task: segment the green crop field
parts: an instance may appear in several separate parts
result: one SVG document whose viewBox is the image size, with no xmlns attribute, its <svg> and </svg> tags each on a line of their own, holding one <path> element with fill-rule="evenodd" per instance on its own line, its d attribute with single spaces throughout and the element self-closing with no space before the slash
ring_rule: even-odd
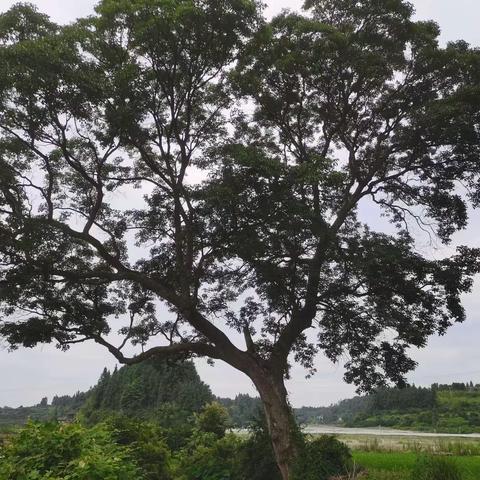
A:
<svg viewBox="0 0 480 480">
<path fill-rule="evenodd" d="M 421 437 L 412 433 L 412 436 L 372 435 L 345 434 L 337 435 L 337 438 L 349 446 L 353 451 L 378 452 L 402 452 L 425 453 L 464 456 L 480 456 L 480 439 L 474 438 L 444 437 Z"/>
<path fill-rule="evenodd" d="M 336 436 L 339 440 L 348 445 L 352 452 L 356 469 L 365 473 L 357 478 L 364 480 L 412 480 L 412 470 L 419 459 L 427 455 L 433 455 L 445 458 L 452 462 L 456 463 L 462 475 L 462 480 L 480 480 L 480 439 L 475 438 L 443 437 L 424 437 L 416 435 L 412 431 L 412 435 L 404 436 L 357 434 L 342 434 Z"/>
<path fill-rule="evenodd" d="M 413 434 L 409 437 L 397 436 L 349 435 L 341 435 L 337 438 L 347 444 L 352 450 L 356 467 L 366 472 L 361 478 L 365 480 L 412 480 L 412 471 L 418 459 L 424 455 L 437 455 L 457 464 L 462 475 L 462 480 L 480 480 L 480 439 L 445 437 L 420 437 Z"/>
<path fill-rule="evenodd" d="M 366 479 L 371 480 L 410 480 L 410 474 L 418 458 L 418 454 L 411 452 L 369 452 L 355 451 L 353 455 L 356 463 L 366 469 L 368 473 Z M 458 465 L 463 475 L 463 480 L 476 480 L 480 479 L 480 456 L 450 456 L 449 458 Z"/>
</svg>

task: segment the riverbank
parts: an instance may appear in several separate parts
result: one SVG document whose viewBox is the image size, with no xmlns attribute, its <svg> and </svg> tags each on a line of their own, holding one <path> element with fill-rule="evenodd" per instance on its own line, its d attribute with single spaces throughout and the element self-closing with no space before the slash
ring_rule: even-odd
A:
<svg viewBox="0 0 480 480">
<path fill-rule="evenodd" d="M 303 428 L 303 431 L 308 434 L 320 435 L 324 434 L 345 435 L 358 435 L 381 436 L 400 436 L 409 437 L 432 438 L 457 438 L 462 439 L 467 438 L 480 440 L 480 433 L 461 433 L 457 434 L 449 433 L 421 432 L 405 430 L 401 430 L 382 427 L 374 428 L 356 428 L 342 427 L 334 425 L 311 425 Z"/>
</svg>

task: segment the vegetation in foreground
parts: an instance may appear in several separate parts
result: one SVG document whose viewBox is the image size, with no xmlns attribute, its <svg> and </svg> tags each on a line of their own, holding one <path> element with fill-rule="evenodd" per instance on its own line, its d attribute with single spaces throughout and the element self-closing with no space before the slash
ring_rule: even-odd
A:
<svg viewBox="0 0 480 480">
<path fill-rule="evenodd" d="M 394 453 L 403 452 L 410 452 L 420 454 L 428 454 L 454 456 L 480 456 L 480 439 L 476 438 L 431 437 L 418 437 L 413 432 L 411 436 L 371 435 L 366 434 L 362 435 L 343 434 L 335 436 L 354 451 Z"/>
<path fill-rule="evenodd" d="M 260 419 L 249 436 L 243 437 L 227 432 L 228 415 L 224 407 L 216 402 L 208 405 L 192 419 L 191 428 L 180 433 L 163 427 L 153 421 L 148 422 L 123 416 L 110 416 L 97 425 L 88 427 L 79 423 L 63 424 L 56 422 L 30 422 L 18 432 L 8 438 L 0 448 L 0 479 L 6 480 L 210 480 L 280 480 L 280 474 L 277 468 L 271 444 L 264 425 Z M 325 480 L 346 474 L 353 465 L 350 451 L 347 446 L 329 435 L 309 441 L 299 435 L 298 441 L 300 461 L 296 464 L 293 478 L 300 480 Z"/>
<path fill-rule="evenodd" d="M 431 456 L 407 452 L 353 452 L 354 461 L 366 470 L 366 479 L 371 480 L 478 480 L 480 476 L 480 457 L 476 456 L 469 457 L 463 456 Z"/>
</svg>

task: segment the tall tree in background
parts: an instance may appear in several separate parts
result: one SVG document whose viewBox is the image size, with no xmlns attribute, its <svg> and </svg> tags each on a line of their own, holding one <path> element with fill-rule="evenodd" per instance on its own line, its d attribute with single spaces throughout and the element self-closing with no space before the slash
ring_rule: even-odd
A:
<svg viewBox="0 0 480 480">
<path fill-rule="evenodd" d="M 222 360 L 250 377 L 262 397 L 276 458 L 283 478 L 288 480 L 297 450 L 285 382 L 291 360 L 313 369 L 315 353 L 322 350 L 333 362 L 346 357 L 346 380 L 366 390 L 389 381 L 400 385 L 415 364 L 407 355 L 410 344 L 422 348 L 429 336 L 465 319 L 459 296 L 470 289 L 479 265 L 479 251 L 461 247 L 451 258 L 432 260 L 417 252 L 409 228 L 412 220 L 447 244 L 455 232 L 467 225 L 467 206 L 479 203 L 480 54 L 462 41 L 440 48 L 436 24 L 412 21 L 413 7 L 403 0 L 307 0 L 307 15 L 285 13 L 266 24 L 254 0 L 102 0 L 93 16 L 66 27 L 56 25 L 29 5 L 19 4 L 0 17 L 0 332 L 12 348 L 55 342 L 62 348 L 90 339 L 104 346 L 122 363 L 133 364 L 154 356 L 196 355 Z M 391 234 L 376 232 L 358 217 L 358 206 L 370 204 L 382 209 L 392 220 Z M 130 358 L 123 352 L 128 342 L 143 348 Z M 125 336 L 116 344 L 111 332 Z"/>
</svg>

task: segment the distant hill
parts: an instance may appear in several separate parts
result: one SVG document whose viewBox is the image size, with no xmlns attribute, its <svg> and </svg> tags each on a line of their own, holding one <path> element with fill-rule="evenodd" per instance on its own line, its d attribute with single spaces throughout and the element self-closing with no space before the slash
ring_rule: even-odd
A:
<svg viewBox="0 0 480 480">
<path fill-rule="evenodd" d="M 430 388 L 423 388 L 414 386 L 403 389 L 382 389 L 371 395 L 356 397 L 342 401 L 329 407 L 321 407 L 317 408 L 307 407 L 296 409 L 297 416 L 303 423 L 334 424 L 350 427 L 378 427 L 378 426 L 417 431 L 432 431 L 440 433 L 480 433 L 480 386 L 471 382 L 446 385 L 433 384 Z"/>
<path fill-rule="evenodd" d="M 81 409 L 81 413 L 87 420 L 92 421 L 102 417 L 104 413 L 110 411 L 147 418 L 153 417 L 159 409 L 172 408 L 187 414 L 198 411 L 214 398 L 209 387 L 200 379 L 193 362 L 167 362 L 153 359 L 136 365 L 116 369 L 111 373 L 105 368 L 97 384 L 90 392 L 84 404 Z"/>
<path fill-rule="evenodd" d="M 239 393 L 234 399 L 214 397 L 208 385 L 201 381 L 193 362 L 168 362 L 151 360 L 134 366 L 117 368 L 112 373 L 105 368 L 96 385 L 87 392 L 78 392 L 71 396 L 55 396 L 49 405 L 46 397 L 36 406 L 13 408 L 0 408 L 0 427 L 24 424 L 29 418 L 40 420 L 71 420 L 80 414 L 86 422 L 95 423 L 111 413 L 118 413 L 150 419 L 156 418 L 165 423 L 170 421 L 178 425 L 209 402 L 216 400 L 225 406 L 230 414 L 233 428 L 246 428 L 262 409 L 260 398 Z M 387 427 L 417 431 L 435 431 L 441 433 L 480 433 L 480 386 L 470 383 L 435 384 L 428 388 L 412 386 L 404 389 L 382 389 L 373 394 L 344 400 L 328 407 L 303 407 L 294 409 L 297 420 L 302 424 L 334 424 L 350 427 Z"/>
<path fill-rule="evenodd" d="M 177 420 L 186 418 L 195 412 L 199 411 L 204 404 L 216 400 L 226 407 L 232 419 L 232 426 L 239 428 L 247 427 L 261 409 L 261 399 L 244 394 L 237 395 L 235 399 L 214 397 L 210 389 L 199 377 L 193 362 L 168 362 L 152 360 L 133 366 L 125 366 L 112 372 L 104 369 L 96 385 L 86 392 L 78 392 L 73 395 L 54 396 L 50 404 L 45 398 L 36 406 L 13 408 L 0 408 L 0 426 L 10 426 L 23 424 L 29 419 L 45 421 L 56 419 L 63 421 L 73 420 L 79 413 L 88 423 L 95 423 L 110 413 L 120 413 L 144 418 L 161 417 L 162 421 L 169 415 Z"/>
<path fill-rule="evenodd" d="M 200 410 L 203 405 L 214 399 L 210 389 L 199 377 L 193 362 L 166 362 L 153 359 L 134 366 L 125 366 L 112 372 L 104 369 L 96 385 L 87 392 L 78 392 L 73 395 L 55 396 L 49 404 L 45 397 L 37 406 L 13 408 L 0 408 L 0 426 L 6 426 L 24 424 L 28 419 L 43 420 L 71 420 L 79 413 L 89 422 L 95 422 L 110 412 L 114 412 L 143 417 L 153 417 L 159 409 L 170 409 L 187 415 Z"/>
<path fill-rule="evenodd" d="M 55 419 L 66 420 L 74 418 L 76 414 L 87 399 L 89 392 L 78 392 L 71 396 L 56 396 L 52 399 L 52 403 L 48 404 L 47 398 L 43 398 L 39 404 L 32 406 L 23 406 L 16 408 L 6 407 L 0 408 L 0 427 L 20 425 L 25 423 L 30 419 L 34 420 L 47 421 Z"/>
</svg>

